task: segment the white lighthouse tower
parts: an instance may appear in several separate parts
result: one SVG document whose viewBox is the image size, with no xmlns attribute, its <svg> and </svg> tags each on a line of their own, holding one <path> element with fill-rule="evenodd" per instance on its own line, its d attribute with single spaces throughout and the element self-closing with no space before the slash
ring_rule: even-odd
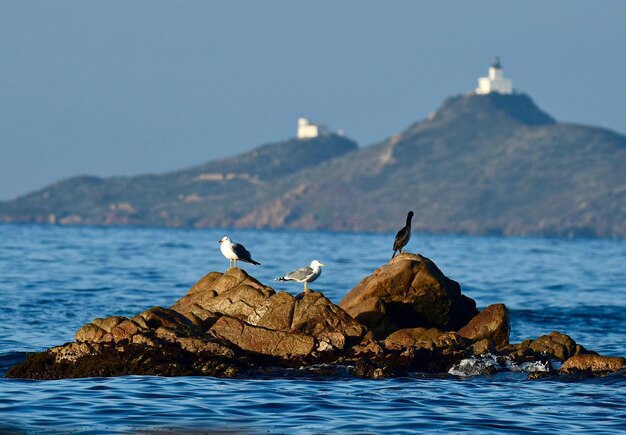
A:
<svg viewBox="0 0 626 435">
<path fill-rule="evenodd" d="M 503 70 L 498 56 L 489 68 L 488 77 L 481 77 L 477 80 L 479 85 L 474 92 L 477 94 L 488 94 L 494 92 L 502 94 L 511 94 L 513 89 L 512 84 L 512 80 L 503 77 Z"/>
</svg>

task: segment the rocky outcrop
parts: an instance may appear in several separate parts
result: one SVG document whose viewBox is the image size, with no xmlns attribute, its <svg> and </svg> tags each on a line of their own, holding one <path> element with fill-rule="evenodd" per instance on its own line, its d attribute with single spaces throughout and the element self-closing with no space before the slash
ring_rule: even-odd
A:
<svg viewBox="0 0 626 435">
<path fill-rule="evenodd" d="M 421 327 L 435 327 L 445 331 L 458 330 L 470 321 L 478 312 L 474 301 L 461 293 L 460 285 L 443 274 L 431 260 L 420 255 L 402 253 L 364 279 L 344 297 L 339 306 L 364 325 L 371 329 L 377 337 L 382 338 L 399 329 Z"/>
<path fill-rule="evenodd" d="M 227 316 L 221 317 L 208 332 L 216 338 L 225 341 L 244 351 L 299 363 L 304 359 L 311 357 L 318 359 L 325 353 L 338 350 L 343 350 L 347 342 L 353 342 L 361 338 L 365 331 L 364 327 L 318 292 L 308 292 L 298 299 L 287 293 L 280 291 L 257 305 L 245 321 Z"/>
<path fill-rule="evenodd" d="M 486 339 L 492 342 L 496 348 L 500 348 L 509 344 L 510 324 L 509 314 L 508 310 L 504 304 L 494 304 L 487 307 L 477 315 L 466 325 L 459 330 L 459 336 L 475 341 Z"/>
<path fill-rule="evenodd" d="M 209 334 L 219 339 L 229 343 L 244 351 L 258 354 L 292 360 L 296 358 L 299 360 L 311 354 L 315 348 L 316 339 L 311 336 L 300 334 L 295 334 L 251 325 L 233 317 L 224 316 L 220 318 L 210 330 Z"/>
<path fill-rule="evenodd" d="M 221 315 L 226 315 L 244 320 L 254 313 L 254 308 L 276 292 L 270 287 L 262 284 L 239 268 L 231 268 L 226 273 L 211 272 L 206 275 L 191 288 L 187 294 L 174 304 L 171 309 L 192 320 L 204 321 L 208 319 L 216 320 Z"/>
<path fill-rule="evenodd" d="M 502 95 L 494 92 L 485 95 L 467 94 L 449 98 L 428 117 L 381 142 L 361 149 L 347 137 L 331 134 L 303 140 L 295 139 L 256 147 L 242 154 L 163 174 L 105 178 L 86 176 L 68 178 L 9 201 L 0 201 L 0 222 L 31 222 L 55 224 L 184 226 L 188 227 L 295 228 L 308 230 L 363 231 L 397 231 L 397 218 L 411 207 L 419 210 L 419 228 L 430 233 L 453 233 L 626 238 L 626 192 L 622 173 L 626 163 L 626 136 L 606 129 L 555 122 L 525 94 Z M 149 182 L 150 194 L 145 193 Z"/>
<path fill-rule="evenodd" d="M 605 371 L 614 372 L 622 369 L 626 369 L 626 359 L 622 357 L 603 356 L 591 354 L 579 354 L 567 359 L 561 368 L 561 372 L 566 373 L 582 371 L 601 372 Z"/>
<path fill-rule="evenodd" d="M 563 362 L 581 350 L 573 339 L 567 335 L 557 332 L 553 332 L 542 336 L 533 341 L 529 345 L 529 349 L 553 359 Z"/>
<path fill-rule="evenodd" d="M 296 298 L 285 292 L 275 294 L 258 305 L 247 320 L 249 324 L 294 334 L 302 334 L 315 337 L 320 342 L 324 342 L 337 349 L 343 349 L 347 342 L 353 343 L 365 334 L 366 329 L 342 309 L 334 304 L 320 293 L 312 291 L 303 294 L 302 298 Z"/>
<path fill-rule="evenodd" d="M 430 328 L 430 329 L 418 327 L 419 328 L 412 328 L 399 330 L 389 335 L 384 341 L 384 346 L 388 349 L 392 349 L 415 348 L 431 350 L 438 349 L 445 349 L 453 347 L 462 348 L 466 346 L 467 342 L 457 332 L 444 332 L 436 328 Z"/>
<path fill-rule="evenodd" d="M 428 259 L 419 255 L 401 254 L 363 280 L 337 306 L 320 293 L 313 291 L 294 296 L 284 292 L 276 292 L 239 269 L 208 273 L 170 308 L 154 307 L 132 317 L 113 316 L 95 319 L 75 332 L 75 341 L 34 354 L 7 372 L 8 377 L 40 379 L 98 376 L 139 375 L 244 377 L 294 375 L 296 366 L 307 376 L 331 376 L 348 371 L 355 376 L 373 378 L 407 375 L 416 372 L 460 374 L 469 367 L 471 374 L 491 374 L 515 364 L 544 370 L 528 375 L 534 378 L 549 375 L 577 372 L 606 372 L 625 369 L 626 359 L 619 357 L 603 357 L 586 350 L 567 335 L 555 332 L 515 344 L 509 344 L 510 321 L 508 309 L 502 304 L 490 305 L 478 314 L 474 301 L 462 294 L 459 284 L 449 279 Z M 554 360 L 565 362 L 560 372 L 550 369 Z"/>
<path fill-rule="evenodd" d="M 54 347 L 43 353 L 32 355 L 21 365 L 11 371 L 10 376 L 48 379 L 81 376 L 111 376 L 129 374 L 195 375 L 229 376 L 242 375 L 263 360 L 263 364 L 290 366 L 328 360 L 346 347 L 360 341 L 367 329 L 320 293 L 310 292 L 296 298 L 285 292 L 276 293 L 273 289 L 260 283 L 241 269 L 231 269 L 224 273 L 210 272 L 199 281 L 171 308 L 154 307 L 130 318 L 119 316 L 95 319 L 78 330 L 75 335 L 76 342 Z"/>
</svg>

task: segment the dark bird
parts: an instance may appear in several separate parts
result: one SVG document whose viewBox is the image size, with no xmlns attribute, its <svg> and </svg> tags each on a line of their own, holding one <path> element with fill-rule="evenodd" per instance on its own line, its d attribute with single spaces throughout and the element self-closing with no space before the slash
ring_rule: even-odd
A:
<svg viewBox="0 0 626 435">
<path fill-rule="evenodd" d="M 414 214 L 413 211 L 409 211 L 406 220 L 406 224 L 396 235 L 393 247 L 394 252 L 391 258 L 393 259 L 396 255 L 398 250 L 402 254 L 402 249 L 409 241 L 411 234 L 411 221 Z"/>
<path fill-rule="evenodd" d="M 234 267 L 237 267 L 237 261 L 239 260 L 250 263 L 256 265 L 261 264 L 252 259 L 250 252 L 242 245 L 237 243 L 233 243 L 229 237 L 225 236 L 218 242 L 221 244 L 220 249 L 222 253 L 229 261 L 229 267 L 233 268 L 233 261 L 234 263 Z"/>
</svg>

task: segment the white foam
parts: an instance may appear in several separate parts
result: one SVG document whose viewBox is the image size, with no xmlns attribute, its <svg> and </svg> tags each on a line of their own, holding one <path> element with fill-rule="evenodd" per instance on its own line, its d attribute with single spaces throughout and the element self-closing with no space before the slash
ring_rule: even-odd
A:
<svg viewBox="0 0 626 435">
<path fill-rule="evenodd" d="M 474 376 L 492 373 L 494 368 L 498 371 L 505 371 L 529 373 L 534 372 L 544 372 L 550 370 L 549 363 L 540 361 L 526 362 L 519 365 L 508 357 L 503 357 L 499 358 L 494 355 L 489 353 L 476 357 L 473 356 L 463 360 L 458 364 L 453 366 L 447 373 L 457 376 Z"/>
</svg>

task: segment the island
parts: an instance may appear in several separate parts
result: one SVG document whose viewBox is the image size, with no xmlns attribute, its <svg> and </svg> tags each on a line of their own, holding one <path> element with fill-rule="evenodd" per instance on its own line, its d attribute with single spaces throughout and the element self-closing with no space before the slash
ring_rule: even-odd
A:
<svg viewBox="0 0 626 435">
<path fill-rule="evenodd" d="M 421 373 L 451 376 L 470 365 L 480 374 L 487 375 L 514 367 L 534 378 L 550 376 L 597 376 L 626 369 L 626 359 L 618 356 L 602 356 L 578 344 L 565 333 L 555 332 L 511 344 L 509 311 L 504 304 L 492 304 L 479 311 L 474 300 L 462 293 L 459 283 L 449 278 L 429 259 L 418 254 L 401 253 L 366 277 L 336 305 L 321 293 L 310 291 L 294 296 L 285 292 L 278 292 L 238 268 L 206 274 L 181 298 L 169 308 L 153 307 L 130 318 L 119 316 L 97 318 L 81 327 L 75 334 L 75 341 L 32 354 L 7 372 L 9 378 L 52 379 L 138 375 L 176 376 L 208 376 L 232 378 L 268 378 L 291 376 L 321 377 L 344 376 L 376 379 Z M 478 360 L 489 364 L 470 364 Z"/>
</svg>

